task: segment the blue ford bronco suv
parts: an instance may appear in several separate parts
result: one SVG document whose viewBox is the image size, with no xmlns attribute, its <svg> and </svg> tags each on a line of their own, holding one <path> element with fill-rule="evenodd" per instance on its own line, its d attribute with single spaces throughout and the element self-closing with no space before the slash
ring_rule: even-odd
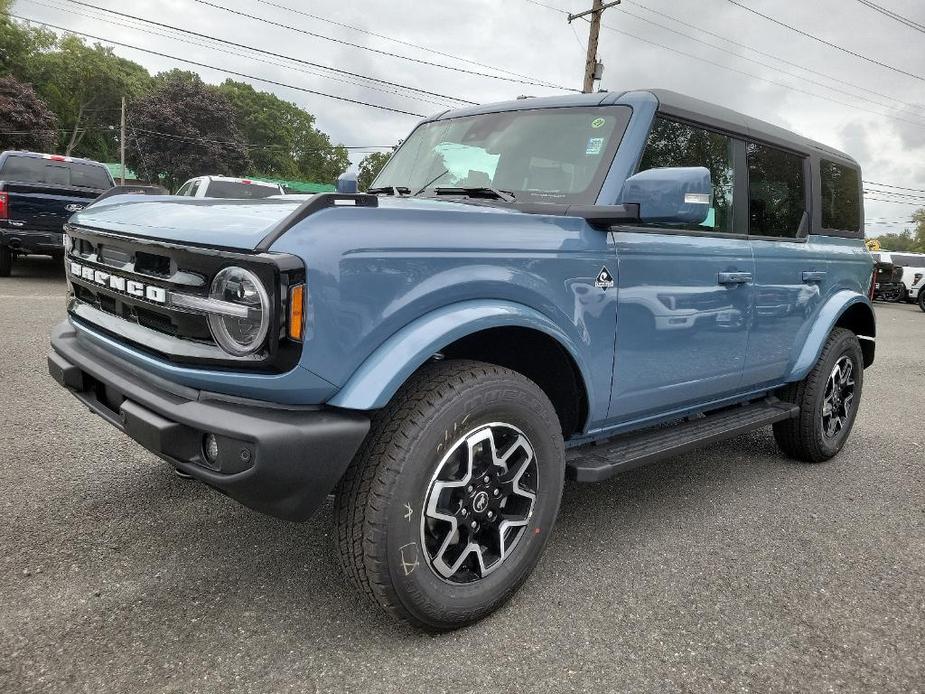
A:
<svg viewBox="0 0 925 694">
<path fill-rule="evenodd" d="M 638 465 L 768 425 L 785 455 L 811 464 L 830 459 L 844 446 L 858 411 L 865 368 L 874 361 L 875 321 L 869 298 L 873 263 L 863 243 L 860 168 L 843 153 L 723 108 L 662 90 L 527 99 L 450 111 L 419 123 L 365 194 L 323 193 L 306 199 L 218 200 L 116 194 L 72 216 L 67 229 L 68 318 L 54 329 L 48 362 L 51 375 L 93 411 L 173 466 L 250 507 L 284 519 L 305 520 L 333 493 L 337 543 L 342 567 L 361 592 L 399 619 L 429 630 L 453 629 L 484 617 L 508 600 L 534 568 L 555 524 L 564 480 L 599 481 Z"/>
</svg>

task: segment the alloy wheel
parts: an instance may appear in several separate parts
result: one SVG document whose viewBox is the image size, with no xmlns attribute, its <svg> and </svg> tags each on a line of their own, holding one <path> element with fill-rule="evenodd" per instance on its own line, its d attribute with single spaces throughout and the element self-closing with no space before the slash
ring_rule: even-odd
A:
<svg viewBox="0 0 925 694">
<path fill-rule="evenodd" d="M 847 427 L 853 407 L 855 393 L 854 364 L 848 356 L 842 356 L 836 362 L 827 380 L 824 395 L 822 414 L 822 426 L 825 436 L 830 439 L 834 438 Z"/>
</svg>

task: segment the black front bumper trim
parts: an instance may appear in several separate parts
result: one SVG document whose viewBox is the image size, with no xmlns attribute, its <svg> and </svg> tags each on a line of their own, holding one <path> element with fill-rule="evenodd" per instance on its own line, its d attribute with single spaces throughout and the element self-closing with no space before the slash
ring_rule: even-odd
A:
<svg viewBox="0 0 925 694">
<path fill-rule="evenodd" d="M 71 325 L 65 322 L 54 328 L 48 362 L 49 373 L 90 409 L 170 464 L 251 508 L 276 517 L 292 520 L 306 520 L 332 491 L 350 463 L 371 425 L 366 414 L 325 408 L 305 411 L 197 399 L 198 390 L 184 388 L 186 397 L 158 388 L 81 341 Z M 215 434 L 223 452 L 215 465 L 208 466 L 202 453 L 202 439 L 205 433 Z"/>
</svg>

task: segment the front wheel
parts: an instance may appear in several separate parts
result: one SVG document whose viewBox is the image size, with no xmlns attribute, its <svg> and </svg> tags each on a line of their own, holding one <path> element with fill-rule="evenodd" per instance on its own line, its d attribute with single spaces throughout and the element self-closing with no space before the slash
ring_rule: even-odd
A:
<svg viewBox="0 0 925 694">
<path fill-rule="evenodd" d="M 815 365 L 804 380 L 790 385 L 779 393 L 780 399 L 800 405 L 799 417 L 774 424 L 773 428 L 775 439 L 782 450 L 789 456 L 800 461 L 816 463 L 830 459 L 841 450 L 853 426 L 859 407 L 863 382 L 863 357 L 858 337 L 849 330 L 837 328 L 832 331 Z"/>
<path fill-rule="evenodd" d="M 514 594 L 535 567 L 556 519 L 564 481 L 564 446 L 556 413 L 542 389 L 519 373 L 494 365 L 469 361 L 447 361 L 426 365 L 406 384 L 389 405 L 375 416 L 371 431 L 338 488 L 335 509 L 339 555 L 343 569 L 361 591 L 393 616 L 419 627 L 439 632 L 473 623 L 497 609 Z"/>
</svg>

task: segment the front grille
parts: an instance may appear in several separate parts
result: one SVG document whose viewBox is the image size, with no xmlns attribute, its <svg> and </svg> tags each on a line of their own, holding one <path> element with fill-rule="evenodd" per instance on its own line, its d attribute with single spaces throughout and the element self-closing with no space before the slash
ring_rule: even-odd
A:
<svg viewBox="0 0 925 694">
<path fill-rule="evenodd" d="M 70 290 L 69 313 L 75 318 L 138 348 L 177 362 L 239 367 L 243 364 L 275 370 L 290 368 L 297 363 L 301 347 L 285 338 L 285 319 L 283 297 L 288 296 L 289 283 L 304 281 L 304 268 L 292 256 L 219 251 L 119 235 L 69 224 L 66 229 L 73 242 L 65 261 Z M 213 277 L 222 269 L 232 265 L 243 267 L 257 275 L 278 305 L 273 307 L 269 338 L 261 351 L 245 357 L 234 357 L 224 352 L 213 340 L 206 315 L 192 310 L 171 305 L 171 292 L 207 298 Z"/>
</svg>

